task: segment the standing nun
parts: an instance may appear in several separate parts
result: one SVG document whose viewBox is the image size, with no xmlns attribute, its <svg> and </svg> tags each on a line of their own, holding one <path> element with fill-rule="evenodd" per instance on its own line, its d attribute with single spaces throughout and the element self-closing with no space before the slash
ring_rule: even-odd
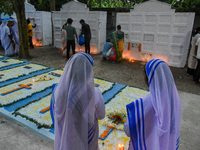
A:
<svg viewBox="0 0 200 150">
<path fill-rule="evenodd" d="M 15 55 L 18 55 L 19 49 L 19 37 L 18 24 L 14 19 L 13 21 L 14 25 L 12 26 L 11 31 L 12 34 L 14 39 L 15 45 Z"/>
<path fill-rule="evenodd" d="M 65 67 L 60 80 L 59 84 L 53 89 L 53 93 L 51 103 L 51 113 L 54 126 L 54 131 L 55 135 L 54 146 L 55 150 L 98 150 L 98 140 L 99 134 L 98 119 L 103 119 L 105 116 L 105 107 L 103 98 L 101 92 L 94 86 L 93 67 L 93 58 L 89 55 L 85 53 L 77 53 L 70 58 Z"/>
<path fill-rule="evenodd" d="M 9 57 L 14 55 L 13 45 L 12 44 L 12 40 L 9 28 L 7 25 L 8 23 L 8 21 L 4 20 L 1 25 L 0 27 L 1 29 L 0 28 L 1 32 L 1 42 L 3 49 L 4 47 L 5 52 L 5 56 Z"/>
<path fill-rule="evenodd" d="M 145 71 L 146 75 L 145 80 L 148 84 L 150 92 L 150 94 L 131 103 L 127 105 L 127 112 L 128 116 L 127 121 L 124 127 L 126 134 L 131 138 L 129 148 L 129 150 L 173 150 L 177 150 L 179 146 L 179 141 L 181 122 L 181 103 L 172 74 L 167 64 L 163 61 L 159 59 L 153 59 L 146 64 Z"/>
</svg>

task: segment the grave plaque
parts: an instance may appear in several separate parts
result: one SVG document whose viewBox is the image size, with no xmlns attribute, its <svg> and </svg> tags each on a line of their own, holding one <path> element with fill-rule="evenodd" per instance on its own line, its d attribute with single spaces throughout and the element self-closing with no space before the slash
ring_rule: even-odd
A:
<svg viewBox="0 0 200 150">
<path fill-rule="evenodd" d="M 8 61 L 4 60 L 1 62 L 6 63 L 10 61 Z"/>
<path fill-rule="evenodd" d="M 152 34 L 144 34 L 144 36 L 143 41 L 152 42 L 154 42 L 154 35 Z"/>
<path fill-rule="evenodd" d="M 57 73 L 52 72 L 48 74 L 58 77 L 59 77 L 62 75 Z"/>
<path fill-rule="evenodd" d="M 33 68 L 29 66 L 26 66 L 23 68 L 28 69 Z"/>
</svg>

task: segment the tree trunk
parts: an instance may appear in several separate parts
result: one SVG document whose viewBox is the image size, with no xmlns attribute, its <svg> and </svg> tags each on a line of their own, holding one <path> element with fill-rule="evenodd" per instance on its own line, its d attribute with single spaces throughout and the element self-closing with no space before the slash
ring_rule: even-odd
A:
<svg viewBox="0 0 200 150">
<path fill-rule="evenodd" d="M 55 4 L 55 0 L 50 0 L 50 11 L 55 11 L 56 9 Z"/>
<path fill-rule="evenodd" d="M 14 9 L 14 11 L 16 14 L 18 22 L 19 36 L 19 52 L 18 54 L 19 58 L 24 58 L 24 57 L 28 59 L 30 59 L 31 58 L 29 54 L 28 40 L 27 29 L 27 25 L 25 13 L 25 9 L 24 0 L 12 0 Z"/>
</svg>

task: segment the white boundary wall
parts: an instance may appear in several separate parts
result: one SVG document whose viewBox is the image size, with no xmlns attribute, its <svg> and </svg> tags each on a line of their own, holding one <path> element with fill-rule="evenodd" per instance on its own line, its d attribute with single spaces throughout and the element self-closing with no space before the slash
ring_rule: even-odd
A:
<svg viewBox="0 0 200 150">
<path fill-rule="evenodd" d="M 25 8 L 26 18 L 34 18 L 35 20 L 36 26 L 37 24 L 36 28 L 33 28 L 33 40 L 36 39 L 38 43 L 39 41 L 43 46 L 47 45 L 51 45 L 52 43 L 52 29 L 51 16 L 51 12 L 40 11 L 36 11 L 35 7 L 34 6 L 30 4 L 25 2 Z M 31 23 L 33 26 L 33 22 L 31 19 Z"/>
<path fill-rule="evenodd" d="M 170 8 L 172 7 L 169 4 L 161 2 L 155 0 L 151 0 L 138 5 L 134 6 L 134 10 L 131 10 L 130 13 L 117 13 L 117 24 L 120 24 L 122 27 L 122 31 L 124 31 L 126 35 L 125 36 L 125 49 L 127 49 L 127 42 L 136 43 L 141 43 L 141 53 L 133 48 L 129 51 L 125 50 L 123 54 L 128 55 L 128 57 L 137 60 L 144 60 L 145 53 L 152 55 L 151 58 L 159 58 L 165 60 L 170 66 L 181 67 L 185 67 L 188 51 L 192 30 L 194 19 L 195 13 L 175 13 L 175 10 Z"/>
<path fill-rule="evenodd" d="M 72 26 L 74 26 L 78 35 L 80 34 L 81 24 L 79 23 L 80 19 L 84 19 L 86 23 L 90 25 L 91 32 L 92 36 L 90 44 L 91 46 L 91 53 L 99 53 L 104 50 L 103 49 L 104 44 L 106 40 L 106 28 L 107 16 L 107 12 L 97 11 L 89 11 L 89 9 L 85 4 L 75 1 L 71 1 L 65 4 L 64 4 L 60 10 L 61 11 L 53 11 L 53 20 L 54 40 L 54 46 L 58 48 L 61 48 L 61 29 L 63 25 L 64 24 L 65 24 L 68 18 L 72 18 L 73 20 Z M 84 46 L 79 47 L 77 43 L 76 46 L 76 51 L 85 51 L 85 50 Z"/>
</svg>

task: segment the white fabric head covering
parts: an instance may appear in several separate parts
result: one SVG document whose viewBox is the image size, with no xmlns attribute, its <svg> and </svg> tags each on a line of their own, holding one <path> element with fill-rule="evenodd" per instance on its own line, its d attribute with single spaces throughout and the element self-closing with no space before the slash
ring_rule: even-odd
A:
<svg viewBox="0 0 200 150">
<path fill-rule="evenodd" d="M 6 20 L 2 21 L 2 23 L 0 27 L 1 29 L 0 28 L 1 32 L 1 39 L 2 47 L 5 47 L 5 44 L 8 43 L 3 41 L 5 41 L 6 27 L 8 23 L 8 22 L 9 21 Z"/>
<path fill-rule="evenodd" d="M 153 106 L 156 114 L 156 116 L 158 119 L 158 125 L 160 132 L 160 136 L 164 133 L 169 131 L 171 127 L 180 127 L 181 119 L 181 101 L 178 94 L 174 80 L 173 76 L 168 66 L 164 61 L 157 59 L 152 59 L 146 66 L 146 71 L 148 76 L 149 82 L 149 87 L 151 95 L 152 101 Z M 179 124 L 173 125 L 171 124 L 172 122 L 177 123 Z M 179 129 L 180 131 L 180 128 L 176 128 Z"/>
<path fill-rule="evenodd" d="M 179 146 L 179 141 L 181 122 L 181 101 L 178 94 L 173 77 L 168 65 L 163 60 L 157 59 L 153 59 L 147 63 L 146 68 L 146 72 L 148 77 L 150 94 L 131 103 L 127 105 L 127 109 L 128 117 L 130 132 L 132 143 L 131 143 L 135 150 L 145 149 L 156 150 L 177 150 Z"/>
<path fill-rule="evenodd" d="M 56 150 L 85 150 L 92 149 L 93 132 L 94 128 L 95 98 L 95 92 L 93 72 L 92 66 L 93 64 L 93 60 L 91 56 L 85 53 L 77 53 L 70 58 L 65 67 L 63 72 L 59 83 L 55 91 L 54 120 L 55 118 L 55 138 L 54 145 Z"/>
<path fill-rule="evenodd" d="M 12 26 L 11 31 L 12 33 L 16 44 L 19 45 L 19 37 L 18 24 L 14 19 L 13 21 L 14 25 Z"/>
</svg>

